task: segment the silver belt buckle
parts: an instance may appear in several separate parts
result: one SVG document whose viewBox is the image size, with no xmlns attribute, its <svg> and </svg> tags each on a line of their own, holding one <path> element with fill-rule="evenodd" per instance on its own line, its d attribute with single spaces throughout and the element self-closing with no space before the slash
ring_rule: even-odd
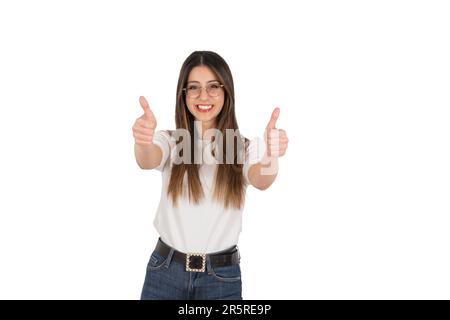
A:
<svg viewBox="0 0 450 320">
<path fill-rule="evenodd" d="M 186 254 L 186 271 L 193 272 L 205 272 L 206 266 L 206 254 L 205 254 L 189 253 L 191 254 Z M 193 262 L 192 260 L 197 259 L 197 257 L 199 257 L 202 259 L 200 268 L 196 268 L 191 266 L 191 262 Z M 195 259 L 192 259 L 191 261 L 192 256 Z"/>
</svg>

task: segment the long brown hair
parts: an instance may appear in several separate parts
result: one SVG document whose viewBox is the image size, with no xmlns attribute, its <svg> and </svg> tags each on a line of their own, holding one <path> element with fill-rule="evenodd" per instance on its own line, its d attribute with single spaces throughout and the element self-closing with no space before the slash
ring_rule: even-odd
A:
<svg viewBox="0 0 450 320">
<path fill-rule="evenodd" d="M 216 120 L 216 129 L 222 133 L 222 158 L 219 163 L 216 172 L 213 199 L 222 204 L 226 208 L 231 207 L 239 209 L 243 206 L 245 199 L 245 192 L 242 161 L 237 161 L 238 154 L 243 151 L 237 149 L 240 144 L 234 139 L 234 156 L 233 161 L 229 161 L 226 154 L 226 129 L 234 129 L 238 134 L 237 140 L 241 136 L 244 147 L 248 147 L 248 139 L 239 135 L 235 112 L 235 100 L 233 79 L 229 67 L 223 58 L 216 53 L 209 51 L 195 51 L 185 60 L 181 68 L 177 86 L 175 120 L 177 129 L 185 129 L 189 131 L 191 139 L 191 159 L 190 163 L 173 164 L 167 192 L 176 207 L 178 198 L 187 192 L 189 201 L 198 204 L 204 196 L 203 188 L 199 176 L 199 164 L 194 164 L 194 149 L 197 142 L 194 138 L 194 123 L 195 119 L 187 107 L 185 94 L 183 89 L 187 83 L 188 77 L 192 69 L 197 66 L 206 66 L 210 68 L 224 86 L 224 105 Z M 188 190 L 183 187 L 186 173 Z"/>
</svg>

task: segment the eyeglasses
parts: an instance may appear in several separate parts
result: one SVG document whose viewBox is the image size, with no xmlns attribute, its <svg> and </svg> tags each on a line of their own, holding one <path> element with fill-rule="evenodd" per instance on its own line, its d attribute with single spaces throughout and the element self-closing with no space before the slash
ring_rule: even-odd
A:
<svg viewBox="0 0 450 320">
<path fill-rule="evenodd" d="M 200 96 L 201 92 L 204 87 L 203 87 L 198 84 L 191 84 L 184 88 L 182 89 L 187 95 L 190 98 L 197 98 Z M 221 92 L 224 85 L 219 83 L 220 82 L 212 82 L 214 83 L 209 83 L 206 87 L 206 91 L 210 97 L 218 97 Z"/>
</svg>

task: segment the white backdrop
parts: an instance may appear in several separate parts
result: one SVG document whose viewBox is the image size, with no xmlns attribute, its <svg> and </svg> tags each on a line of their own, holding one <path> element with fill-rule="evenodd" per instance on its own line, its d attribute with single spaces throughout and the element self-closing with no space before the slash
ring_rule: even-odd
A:
<svg viewBox="0 0 450 320">
<path fill-rule="evenodd" d="M 444 1 L 189 1 L 2 1 L 0 9 L 0 299 L 139 299 L 148 260 L 158 236 L 152 224 L 159 200 L 161 181 L 160 172 L 140 170 L 134 159 L 132 125 L 142 112 L 137 98 L 145 94 L 158 121 L 158 129 L 174 128 L 175 91 L 180 66 L 192 50 L 215 50 L 228 62 L 235 80 L 238 122 L 242 133 L 249 138 L 262 134 L 274 107 L 281 107 L 278 128 L 286 129 L 290 142 L 286 155 L 280 159 L 280 172 L 274 184 L 264 192 L 249 187 L 240 242 L 244 299 L 450 299 L 450 200 L 450 127 L 450 18 L 449 2 Z"/>
</svg>

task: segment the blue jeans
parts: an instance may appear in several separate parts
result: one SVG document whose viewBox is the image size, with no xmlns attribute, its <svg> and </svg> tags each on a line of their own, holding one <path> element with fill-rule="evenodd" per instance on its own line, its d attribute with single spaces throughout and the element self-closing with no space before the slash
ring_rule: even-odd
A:
<svg viewBox="0 0 450 320">
<path fill-rule="evenodd" d="M 141 300 L 236 300 L 242 300 L 242 291 L 241 272 L 239 264 L 228 266 L 212 268 L 209 257 L 207 255 L 206 264 L 206 272 L 187 272 L 184 265 L 172 260 L 174 249 L 172 249 L 167 257 L 162 256 L 154 250 L 147 265 L 146 275 L 141 295 Z"/>
</svg>

